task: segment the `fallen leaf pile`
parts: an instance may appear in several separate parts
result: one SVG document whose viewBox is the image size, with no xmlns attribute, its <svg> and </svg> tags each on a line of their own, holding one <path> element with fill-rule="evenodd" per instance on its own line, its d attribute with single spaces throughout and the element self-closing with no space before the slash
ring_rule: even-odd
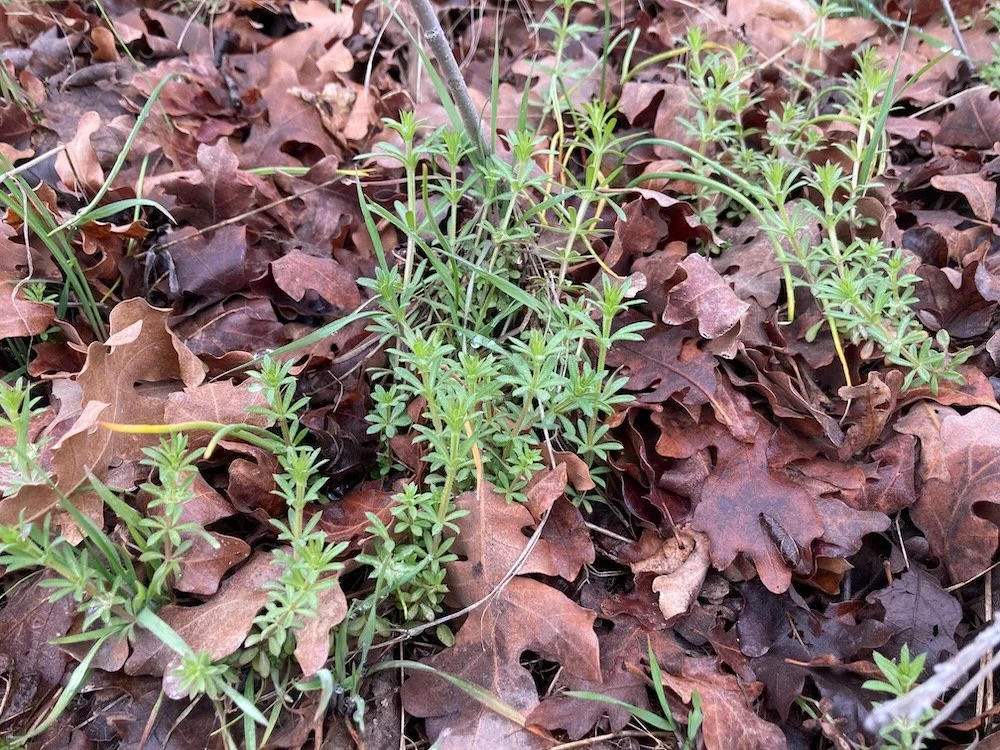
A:
<svg viewBox="0 0 1000 750">
<path fill-rule="evenodd" d="M 593 243 L 604 268 L 645 281 L 642 300 L 617 322 L 651 321 L 641 340 L 619 343 L 607 355 L 633 399 L 608 419 L 623 450 L 611 455 L 603 502 L 582 510 L 565 490 L 596 491 L 578 456 L 558 452 L 527 488 L 527 503 L 511 506 L 487 480 L 456 500 L 464 514 L 447 573 L 453 642 L 423 636 L 405 641 L 403 655 L 480 686 L 507 709 L 502 712 L 430 672 L 378 673 L 368 683 L 366 729 L 349 726 L 348 710 L 316 712 L 319 697 L 294 706 L 272 738 L 274 748 L 366 737 L 367 747 L 540 748 L 626 730 L 634 720 L 624 708 L 566 694 L 587 690 L 655 712 L 647 654 L 655 654 L 668 702 L 682 724 L 698 699 L 705 714 L 700 737 L 707 750 L 855 747 L 875 741 L 862 727 L 875 695 L 861 685 L 878 674 L 871 654 L 927 653 L 927 668 L 950 658 L 991 616 L 1000 530 L 1000 244 L 997 238 L 997 180 L 1000 175 L 1000 98 L 958 56 L 946 56 L 908 88 L 886 124 L 892 161 L 878 194 L 866 197 L 877 235 L 903 252 L 920 281 L 915 315 L 928 330 L 975 349 L 961 383 L 902 391 L 902 377 L 869 348 L 848 345 L 849 384 L 828 331 L 806 340 L 819 309 L 803 294 L 796 323 L 784 324 L 785 290 L 771 240 L 752 218 L 708 228 L 680 198 L 692 185 L 655 179 L 601 219 L 608 233 Z M 388 4 L 307 0 L 152 3 L 12 2 L 0 5 L 0 64 L 31 103 L 0 102 L 0 156 L 23 171 L 28 184 L 61 224 L 92 199 L 126 153 L 104 201 L 149 198 L 166 210 L 118 213 L 80 225 L 71 245 L 108 326 L 99 332 L 71 307 L 33 295 L 36 281 L 58 290 L 61 268 L 12 207 L 0 219 L 0 373 L 32 378 L 46 407 L 31 427 L 56 486 L 68 494 L 95 478 L 138 499 L 149 472 L 138 461 L 159 436 L 108 431 L 101 424 L 253 423 L 260 398 L 237 368 L 371 302 L 376 255 L 359 204 L 358 180 L 368 199 L 390 206 L 404 191 L 398 170 L 355 158 L 392 137 L 382 121 L 411 108 L 433 129 L 448 122 L 413 43 Z M 278 463 L 266 450 L 228 439 L 199 468 L 184 518 L 206 527 L 219 547 L 200 540 L 184 558 L 175 601 L 159 613 L 193 648 L 223 659 L 241 647 L 278 574 L 272 520 L 285 510 L 272 491 Z M 330 633 L 368 584 L 351 559 L 370 546 L 370 516 L 390 524 L 394 486 L 370 475 L 378 448 L 364 418 L 372 405 L 365 364 L 376 354 L 363 324 L 352 324 L 295 355 L 299 392 L 310 404 L 302 420 L 324 457 L 328 496 L 319 525 L 331 541 L 347 541 L 347 575 L 320 599 L 317 619 L 297 625 L 294 659 L 305 677 L 329 667 Z M 107 642 L 95 659 L 87 688 L 35 747 L 215 747 L 214 711 L 207 700 L 188 707 L 170 673 L 175 653 L 141 629 L 125 642 Z M 655 0 L 651 5 L 608 4 L 615 30 L 636 31 L 636 60 L 670 50 L 692 25 L 721 45 L 743 40 L 766 65 L 753 81 L 763 102 L 745 118 L 765 123 L 767 104 L 788 95 L 783 54 L 817 22 L 810 2 Z M 69 600 L 50 604 L 44 578 L 7 574 L 0 616 L 0 733 L 23 734 L 50 708 L 82 653 L 49 642 L 81 627 Z M 440 8 L 476 103 L 488 112 L 494 50 L 500 53 L 497 116 L 501 130 L 516 124 L 522 89 L 546 92 L 551 49 L 520 12 L 540 18 L 553 5 L 489 3 L 470 17 Z M 821 62 L 830 76 L 849 69 L 852 52 L 869 46 L 906 81 L 955 40 L 938 2 L 878 3 L 897 20 L 910 13 L 923 32 L 903 37 L 873 19 L 832 19 Z M 682 74 L 665 62 L 619 84 L 618 76 L 579 75 L 571 94 L 577 108 L 602 95 L 619 101 L 618 130 L 690 142 L 680 123 L 690 90 Z M 14 487 L 10 469 L 0 466 L 0 523 L 52 517 L 67 541 L 80 542 L 81 531 L 44 483 Z M 988 63 L 1000 38 L 976 3 L 953 1 L 972 60 Z M 943 730 L 959 746 L 990 730 L 993 694 L 966 702 Z M 685 167 L 674 152 L 656 145 L 629 155 L 629 178 Z M 96 492 L 76 493 L 82 513 L 114 535 L 116 523 Z M 568 51 L 577 72 L 595 70 L 603 41 L 598 33 Z M 173 73 L 128 150 L 125 144 L 156 85 Z M 604 10 L 580 3 L 571 10 L 578 23 L 603 24 Z M 596 263 L 570 270 L 576 282 L 593 283 L 602 271 Z M 379 227 L 387 250 L 399 241 L 391 228 Z M 375 648 L 369 667 L 399 652 Z M 31 161 L 60 145 L 58 156 Z"/>
</svg>

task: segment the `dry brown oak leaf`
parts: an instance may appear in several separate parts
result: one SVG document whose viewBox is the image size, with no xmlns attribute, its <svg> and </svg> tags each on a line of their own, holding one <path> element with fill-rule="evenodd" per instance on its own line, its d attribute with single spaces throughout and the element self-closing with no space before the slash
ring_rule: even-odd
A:
<svg viewBox="0 0 1000 750">
<path fill-rule="evenodd" d="M 143 458 L 142 449 L 158 442 L 158 436 L 113 432 L 100 426 L 99 422 L 134 424 L 163 424 L 168 394 L 179 390 L 179 384 L 192 388 L 202 383 L 205 376 L 205 367 L 167 327 L 168 310 L 153 308 L 142 298 L 119 303 L 110 314 L 110 335 L 107 341 L 89 344 L 85 365 L 76 380 L 82 394 L 81 411 L 67 431 L 51 446 L 52 472 L 60 490 L 68 495 L 86 480 L 88 469 L 98 478 L 104 478 L 111 464 L 137 461 Z M 30 485 L 0 502 L 0 523 L 16 524 L 21 513 L 27 522 L 42 517 L 56 505 L 57 496 L 48 485 Z"/>
<path fill-rule="evenodd" d="M 769 465 L 768 450 L 775 429 L 760 417 L 760 423 L 753 443 L 747 444 L 721 435 L 717 442 L 718 461 L 701 488 L 692 520 L 692 528 L 705 534 L 711 542 L 712 565 L 721 570 L 727 568 L 740 553 L 753 560 L 761 580 L 768 589 L 776 593 L 786 591 L 792 580 L 792 568 L 787 550 L 780 549 L 768 527 L 780 527 L 790 543 L 805 551 L 824 533 L 823 521 L 809 492 L 787 475 Z"/>
<path fill-rule="evenodd" d="M 526 492 L 528 499 L 526 504 L 509 503 L 486 482 L 478 490 L 468 492 L 456 498 L 456 507 L 469 512 L 457 522 L 459 529 L 453 549 L 460 559 L 448 565 L 449 599 L 458 607 L 470 606 L 489 594 L 514 566 L 528 544 L 529 538 L 522 530 L 535 527 L 543 512 L 552 506 L 563 493 L 567 479 L 567 468 L 563 465 L 552 471 L 542 472 Z M 585 531 L 577 543 L 569 544 L 557 538 L 540 538 L 517 572 L 521 574 L 535 573 L 573 580 L 583 565 L 594 560 L 594 547 Z"/>
<path fill-rule="evenodd" d="M 412 715 L 425 718 L 427 731 L 441 750 L 462 750 L 493 747 L 526 750 L 550 747 L 551 743 L 526 729 L 527 717 L 540 702 L 532 674 L 518 663 L 521 655 L 527 649 L 561 665 L 570 676 L 600 684 L 602 677 L 598 639 L 592 625 L 597 614 L 574 603 L 559 591 L 541 582 L 516 576 L 487 604 L 471 613 L 457 636 L 455 645 L 426 660 L 430 666 L 481 686 L 520 715 L 520 720 L 516 722 L 495 712 L 437 675 L 417 672 L 404 683 L 402 692 L 404 709 Z"/>
<path fill-rule="evenodd" d="M 992 564 L 1000 536 L 994 519 L 1000 519 L 1000 413 L 988 407 L 978 407 L 963 415 L 951 408 L 922 401 L 895 424 L 897 432 L 916 436 L 920 441 L 919 475 L 922 482 L 919 497 L 910 512 L 914 522 L 926 534 L 932 553 L 941 558 L 953 582 L 965 581 L 981 573 Z"/>
<path fill-rule="evenodd" d="M 599 683 L 602 678 L 599 643 L 593 627 L 596 613 L 574 603 L 556 588 L 516 574 L 497 594 L 469 614 L 453 646 L 427 660 L 429 665 L 482 686 L 521 715 L 520 722 L 500 716 L 434 674 L 415 674 L 403 687 L 404 707 L 410 714 L 427 719 L 427 729 L 443 750 L 474 747 L 535 748 L 549 745 L 524 727 L 526 717 L 540 703 L 533 678 L 518 662 L 522 653 L 529 650 L 561 665 L 568 674 Z M 562 533 L 539 540 L 517 573 L 538 573 L 573 580 L 584 564 L 594 560 L 594 550 L 585 526 L 572 520 L 579 511 L 562 498 L 567 478 L 565 464 L 539 474 L 526 491 L 527 504 L 510 504 L 487 483 L 457 498 L 456 505 L 470 512 L 459 521 L 460 531 L 453 549 L 460 559 L 448 565 L 448 584 L 457 607 L 473 605 L 488 595 L 512 571 L 529 541 L 522 529 L 535 527 L 548 508 L 557 513 Z"/>
</svg>

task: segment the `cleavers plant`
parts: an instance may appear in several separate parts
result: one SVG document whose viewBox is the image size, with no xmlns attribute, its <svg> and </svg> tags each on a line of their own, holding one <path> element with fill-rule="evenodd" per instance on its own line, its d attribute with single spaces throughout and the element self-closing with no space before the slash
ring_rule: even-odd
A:
<svg viewBox="0 0 1000 750">
<path fill-rule="evenodd" d="M 687 34 L 685 70 L 692 86 L 689 106 L 694 114 L 683 122 L 695 146 L 655 138 L 645 141 L 675 149 L 691 161 L 691 173 L 659 172 L 638 178 L 682 180 L 697 187 L 692 199 L 703 220 L 711 226 L 725 213 L 750 217 L 770 240 L 783 270 L 788 320 L 795 319 L 795 289 L 808 289 L 823 316 L 806 334 L 811 341 L 823 326 L 829 330 L 849 385 L 852 377 L 844 350 L 844 341 L 859 345 L 865 357 L 880 349 L 887 363 L 905 371 L 904 387 L 927 386 L 935 392 L 941 381 L 962 381 L 957 369 L 971 354 L 970 348 L 950 353 L 947 331 L 930 336 L 915 314 L 917 276 L 909 272 L 909 259 L 900 249 L 887 246 L 881 237 L 871 199 L 889 160 L 885 126 L 893 101 L 885 92 L 893 91 L 897 72 L 881 64 L 873 47 L 855 56 L 856 71 L 835 82 L 809 91 L 804 85 L 783 104 L 767 112 L 764 127 L 749 127 L 747 113 L 761 101 L 749 88 L 755 69 L 744 46 L 723 47 L 707 41 L 696 27 Z M 817 77 L 807 64 L 823 46 L 821 36 L 803 40 L 806 51 L 800 73 L 802 81 Z M 820 7 L 820 20 L 832 12 L 829 2 Z"/>
<path fill-rule="evenodd" d="M 74 546 L 52 527 L 50 515 L 39 522 L 0 526 L 0 563 L 9 572 L 40 567 L 48 575 L 41 585 L 52 590 L 52 599 L 73 598 L 82 616 L 79 632 L 59 640 L 63 643 L 94 642 L 62 696 L 48 716 L 30 731 L 33 737 L 55 721 L 81 686 L 99 647 L 110 639 L 131 637 L 136 627 L 146 628 L 177 653 L 177 665 L 170 677 L 173 697 L 204 695 L 215 703 L 223 726 L 228 726 L 226 702 L 234 703 L 248 720 L 242 741 L 254 734 L 253 721 L 265 727 L 265 738 L 274 726 L 257 707 L 270 697 L 273 706 L 288 705 L 296 667 L 294 661 L 295 631 L 318 616 L 319 596 L 337 584 L 345 543 L 331 543 L 317 526 L 323 494 L 322 462 L 316 449 L 302 443 L 307 433 L 297 418 L 306 401 L 296 398 L 291 364 L 265 358 L 252 386 L 263 394 L 266 405 L 258 409 L 273 426 L 273 432 L 247 425 L 225 427 L 223 434 L 247 437 L 275 452 L 279 463 L 275 494 L 286 501 L 287 517 L 273 520 L 278 545 L 273 554 L 281 574 L 268 584 L 269 598 L 240 649 L 225 659 L 213 661 L 208 654 L 195 652 L 155 612 L 178 598 L 174 588 L 184 559 L 197 537 L 214 547 L 219 543 L 197 523 L 182 521 L 184 506 L 193 498 L 197 465 L 208 449 L 188 450 L 188 438 L 171 425 L 158 430 L 175 433 L 145 451 L 152 479 L 141 487 L 146 503 L 116 493 L 92 476 L 90 486 L 116 515 L 124 533 L 107 533 L 60 492 L 40 463 L 44 443 L 28 440 L 37 402 L 23 382 L 0 384 L 0 427 L 13 432 L 14 445 L 4 451 L 16 475 L 6 490 L 10 494 L 26 483 L 46 483 L 61 497 L 60 505 L 84 533 L 80 546 Z M 246 746 L 225 731 L 224 736 L 229 747 Z"/>
<path fill-rule="evenodd" d="M 551 463 L 554 451 L 569 450 L 591 463 L 596 482 L 601 480 L 596 462 L 619 445 L 608 437 L 603 418 L 628 397 L 621 393 L 625 380 L 607 372 L 606 353 L 615 342 L 636 339 L 645 323 L 615 328 L 615 317 L 630 306 L 627 281 L 602 275 L 598 286 L 571 283 L 566 270 L 585 256 L 576 240 L 589 218 L 580 213 L 556 252 L 544 253 L 538 246 L 542 217 L 575 190 L 564 185 L 556 200 L 547 190 L 548 176 L 537 170 L 535 158 L 545 157 L 538 137 L 527 129 L 507 136 L 510 159 L 465 160 L 472 146 L 460 131 L 423 132 L 413 115 L 405 112 L 398 122 L 387 123 L 399 136 L 398 143 L 381 146 L 377 156 L 394 160 L 402 167 L 406 194 L 391 210 L 369 200 L 364 205 L 380 265 L 374 279 L 364 282 L 377 293 L 381 309 L 371 327 L 386 348 L 387 365 L 372 372 L 375 382 L 370 432 L 380 435 L 386 447 L 393 437 L 409 435 L 421 451 L 426 472 L 420 484 L 408 484 L 397 498 L 392 529 L 373 518 L 372 530 L 379 542 L 370 563 L 374 571 L 389 569 L 384 558 L 396 559 L 403 583 L 391 587 L 404 620 L 434 618 L 445 595 L 444 570 L 459 514 L 454 507 L 455 497 L 487 481 L 510 501 L 524 501 L 524 490 L 533 474 Z M 576 147 L 592 158 L 602 158 L 608 150 L 593 148 L 593 141 L 611 137 L 604 110 L 589 109 L 591 129 L 578 135 Z M 402 238 L 399 262 L 384 253 L 375 217 L 392 226 Z M 394 470 L 393 455 L 387 447 L 380 466 L 385 474 Z M 407 406 L 420 406 L 415 417 Z M 592 147 L 584 150 L 584 135 Z"/>
</svg>

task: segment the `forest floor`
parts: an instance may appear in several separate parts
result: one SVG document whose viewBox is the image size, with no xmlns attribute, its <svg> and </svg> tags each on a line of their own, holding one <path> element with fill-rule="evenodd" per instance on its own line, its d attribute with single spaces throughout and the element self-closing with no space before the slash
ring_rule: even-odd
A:
<svg viewBox="0 0 1000 750">
<path fill-rule="evenodd" d="M 945 710 L 947 699 L 972 678 L 966 664 L 907 721 L 897 711 L 881 730 L 868 721 L 874 704 L 911 692 L 991 624 L 1000 526 L 1000 247 L 996 198 L 1000 161 L 1000 39 L 997 14 L 979 2 L 920 0 L 862 3 L 759 0 L 438 4 L 436 10 L 482 123 L 482 147 L 465 131 L 409 3 L 236 0 L 5 2 L 0 7 L 0 388 L 0 732 L 12 746 L 55 748 L 349 747 L 388 748 L 767 748 L 964 747 L 990 734 L 998 708 L 992 675 Z"/>
</svg>

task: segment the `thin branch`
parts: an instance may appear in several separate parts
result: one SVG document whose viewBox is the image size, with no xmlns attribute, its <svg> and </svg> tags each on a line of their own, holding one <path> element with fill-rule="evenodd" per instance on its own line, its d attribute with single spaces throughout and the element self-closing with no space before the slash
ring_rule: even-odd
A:
<svg viewBox="0 0 1000 750">
<path fill-rule="evenodd" d="M 970 67 L 975 66 L 966 45 L 953 9 L 950 0 L 941 0 L 942 7 L 945 11 L 948 21 L 960 50 Z"/>
<path fill-rule="evenodd" d="M 949 660 L 935 666 L 933 675 L 915 689 L 893 700 L 875 707 L 865 721 L 865 728 L 876 733 L 899 717 L 914 721 L 918 720 L 926 710 L 932 707 L 935 701 L 978 664 L 982 656 L 1000 643 L 1000 621 L 996 621 Z M 983 669 L 967 684 L 974 686 L 985 677 Z M 958 705 L 952 706 L 949 711 L 942 710 L 938 716 L 947 718 Z M 1000 618 L 1000 612 L 994 614 L 994 619 Z M 964 696 L 965 687 L 959 694 Z"/>
<path fill-rule="evenodd" d="M 431 0 L 411 0 L 411 5 L 422 28 L 424 38 L 440 67 L 443 77 L 461 118 L 465 129 L 473 143 L 477 144 L 483 154 L 487 155 L 491 154 L 491 149 L 483 136 L 480 118 L 441 25 Z"/>
</svg>

